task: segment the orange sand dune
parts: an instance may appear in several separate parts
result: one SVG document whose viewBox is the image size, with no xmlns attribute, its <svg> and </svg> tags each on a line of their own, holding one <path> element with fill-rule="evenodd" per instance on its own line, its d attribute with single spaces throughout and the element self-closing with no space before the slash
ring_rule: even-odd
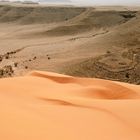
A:
<svg viewBox="0 0 140 140">
<path fill-rule="evenodd" d="M 140 86 L 138 86 L 122 83 L 96 79 L 76 78 L 53 73 L 45 72 L 34 72 L 24 77 L 20 77 L 4 79 L 0 79 L 0 140 L 140 140 Z"/>
</svg>

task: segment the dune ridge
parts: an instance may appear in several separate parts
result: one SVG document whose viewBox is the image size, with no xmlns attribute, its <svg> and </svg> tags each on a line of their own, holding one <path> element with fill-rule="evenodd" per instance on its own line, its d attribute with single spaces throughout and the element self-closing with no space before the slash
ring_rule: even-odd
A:
<svg viewBox="0 0 140 140">
<path fill-rule="evenodd" d="M 80 92 L 81 90 L 81 95 L 85 93 L 86 95 L 87 93 L 87 97 L 90 96 L 90 99 L 92 97 L 96 99 L 97 98 L 102 99 L 132 99 L 139 99 L 140 97 L 137 91 L 129 89 L 129 87 L 120 85 L 114 82 L 109 81 L 105 80 L 95 79 L 77 78 L 69 76 L 65 76 L 60 74 L 48 73 L 44 72 L 39 72 L 35 71 L 37 72 L 32 72 L 28 75 L 31 76 L 32 76 L 44 78 L 48 79 L 58 84 L 64 84 L 62 85 L 69 84 L 73 84 L 81 86 Z M 101 83 L 101 87 L 100 85 Z M 137 87 L 139 87 L 138 85 Z M 72 90 L 72 87 L 71 88 Z"/>
<path fill-rule="evenodd" d="M 94 78 L 79 78 L 55 73 L 38 71 L 33 71 L 23 77 L 6 78 L 0 79 L 0 115 L 1 113 L 0 120 L 0 138 L 4 140 L 12 139 L 13 140 L 30 140 L 32 139 L 37 140 L 41 139 L 44 140 L 48 139 L 53 140 L 59 139 L 64 140 L 78 139 L 83 140 L 101 140 L 110 140 L 114 139 L 115 140 L 119 139 L 128 140 L 139 140 L 140 136 L 140 105 L 139 101 L 140 97 L 140 86 L 128 84 L 124 83 L 98 79 Z"/>
</svg>

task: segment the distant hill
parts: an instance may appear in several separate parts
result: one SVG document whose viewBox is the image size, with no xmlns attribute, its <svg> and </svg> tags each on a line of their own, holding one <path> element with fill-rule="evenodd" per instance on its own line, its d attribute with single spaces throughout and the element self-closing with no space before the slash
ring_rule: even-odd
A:
<svg viewBox="0 0 140 140">
<path fill-rule="evenodd" d="M 71 0 L 39 0 L 39 2 L 52 3 L 71 3 Z"/>
</svg>

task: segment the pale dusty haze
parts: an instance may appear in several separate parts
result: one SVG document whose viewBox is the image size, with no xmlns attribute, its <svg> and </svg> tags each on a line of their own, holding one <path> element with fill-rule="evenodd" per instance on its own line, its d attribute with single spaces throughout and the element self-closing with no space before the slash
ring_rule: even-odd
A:
<svg viewBox="0 0 140 140">
<path fill-rule="evenodd" d="M 91 4 L 96 5 L 139 5 L 140 3 L 140 1 L 138 0 L 32 0 L 30 1 L 42 2 L 57 3 L 66 3 L 64 2 L 68 3 L 69 1 L 69 3 L 78 4 L 87 5 Z M 17 1 L 15 0 L 9 0 L 12 1 Z M 19 1 L 23 1 L 25 0 L 21 0 Z M 29 1 L 31 0 L 27 0 L 25 1 Z"/>
<path fill-rule="evenodd" d="M 121 5 L 135 5 L 140 4 L 140 1 L 138 0 L 70 0 L 73 2 L 84 4 L 91 4 L 106 5 L 116 5 L 114 4 Z"/>
</svg>

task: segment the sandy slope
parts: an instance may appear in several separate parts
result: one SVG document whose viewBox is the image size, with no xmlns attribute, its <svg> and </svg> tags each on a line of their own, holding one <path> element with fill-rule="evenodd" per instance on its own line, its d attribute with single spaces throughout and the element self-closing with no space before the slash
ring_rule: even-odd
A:
<svg viewBox="0 0 140 140">
<path fill-rule="evenodd" d="M 140 90 L 140 86 L 136 86 L 128 84 L 101 80 L 97 79 L 84 79 L 66 76 L 53 73 L 45 72 L 33 72 L 26 76 L 22 77 L 3 79 L 0 80 L 0 139 L 5 140 L 47 140 L 45 139 L 54 140 L 114 140 L 140 140 L 140 101 L 139 103 L 140 96 L 139 92 Z"/>
<path fill-rule="evenodd" d="M 140 65 L 139 58 L 133 60 L 134 56 L 140 56 L 140 39 L 139 41 L 140 34 L 139 30 L 140 24 L 140 7 L 99 7 L 91 8 L 61 7 L 49 7 L 12 5 L 6 6 L 0 5 L 0 77 L 5 77 L 14 75 L 22 75 L 34 69 L 52 71 L 62 73 L 69 73 L 73 75 L 105 78 L 134 83 L 138 83 L 140 79 L 140 73 L 139 75 Z M 140 86 L 132 85 L 124 83 L 108 81 L 97 79 L 78 78 L 47 72 L 35 71 L 23 77 L 0 79 L 0 140 L 139 140 L 140 138 Z M 93 65 L 95 59 L 100 55 L 99 61 Z M 120 75 L 119 71 L 123 71 Z"/>
</svg>

